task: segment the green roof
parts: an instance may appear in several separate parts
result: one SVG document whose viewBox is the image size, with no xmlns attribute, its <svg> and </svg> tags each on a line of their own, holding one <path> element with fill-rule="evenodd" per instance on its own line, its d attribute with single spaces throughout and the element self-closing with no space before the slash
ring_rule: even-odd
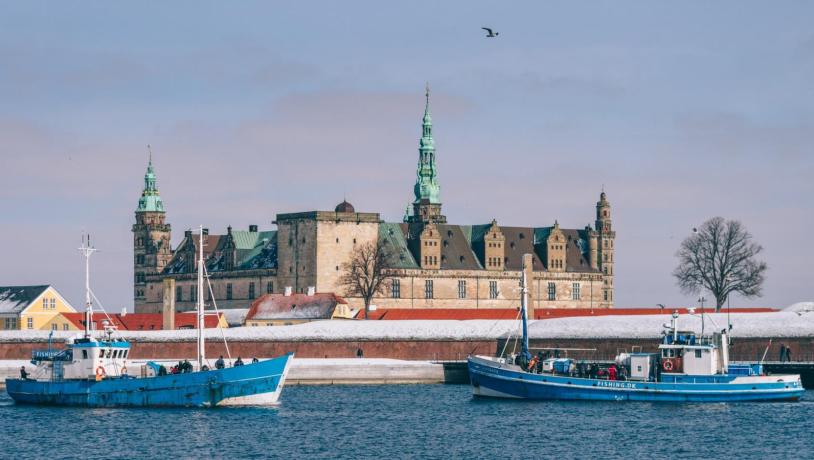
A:
<svg viewBox="0 0 814 460">
<path fill-rule="evenodd" d="M 399 223 L 379 223 L 379 243 L 384 245 L 388 253 L 388 264 L 390 268 L 405 269 L 415 269 L 419 268 L 412 254 L 407 247 L 407 242 Z"/>
</svg>

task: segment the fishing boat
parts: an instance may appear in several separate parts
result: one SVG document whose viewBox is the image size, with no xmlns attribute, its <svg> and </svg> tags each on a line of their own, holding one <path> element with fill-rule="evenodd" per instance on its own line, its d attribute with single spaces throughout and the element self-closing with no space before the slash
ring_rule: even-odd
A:
<svg viewBox="0 0 814 460">
<path fill-rule="evenodd" d="M 94 300 L 98 301 L 90 288 L 90 256 L 94 251 L 88 240 L 80 249 L 85 257 L 85 274 L 86 308 L 84 333 L 77 337 L 67 340 L 65 349 L 34 350 L 31 362 L 38 367 L 29 375 L 23 370 L 20 379 L 6 379 L 7 392 L 16 403 L 100 407 L 140 407 L 163 406 L 210 407 L 229 405 L 267 405 L 277 403 L 293 358 L 293 353 L 266 360 L 230 367 L 210 366 L 205 358 L 204 311 L 203 295 L 198 295 L 197 310 L 197 365 L 188 362 L 187 372 L 166 373 L 164 367 L 152 362 L 138 366 L 129 359 L 130 345 L 128 341 L 117 337 L 112 321 L 104 321 L 104 331 L 94 331 L 92 317 Z M 205 268 L 203 254 L 203 235 L 199 234 L 198 292 L 203 293 Z"/>
<path fill-rule="evenodd" d="M 468 370 L 474 397 L 487 397 L 544 400 L 602 400 L 684 402 L 798 401 L 805 392 L 799 375 L 766 375 L 762 363 L 730 363 L 728 346 L 731 325 L 710 337 L 698 336 L 692 331 L 679 331 L 679 316 L 677 312 L 672 313 L 670 325 L 664 325 L 663 337 L 656 353 L 620 353 L 613 363 L 590 362 L 531 354 L 529 347 L 527 310 L 528 292 L 525 269 L 521 281 L 521 306 L 522 336 L 520 353 L 500 357 L 468 356 Z"/>
</svg>

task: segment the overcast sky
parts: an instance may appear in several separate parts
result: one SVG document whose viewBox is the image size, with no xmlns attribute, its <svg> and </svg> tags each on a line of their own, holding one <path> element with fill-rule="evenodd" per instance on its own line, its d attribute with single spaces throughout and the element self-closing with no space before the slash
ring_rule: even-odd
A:
<svg viewBox="0 0 814 460">
<path fill-rule="evenodd" d="M 492 218 L 505 225 L 582 227 L 594 220 L 594 207 L 603 184 L 611 202 L 616 232 L 616 305 L 690 304 L 695 298 L 680 294 L 671 275 L 679 242 L 706 219 L 716 215 L 742 220 L 762 246 L 769 269 L 762 299 L 734 299 L 733 305 L 781 306 L 814 298 L 811 243 L 814 164 L 814 2 L 511 2 L 377 2 L 50 2 L 0 2 L 0 223 L 0 285 L 53 284 L 81 309 L 83 269 L 77 248 L 82 232 L 91 231 L 96 247 L 92 284 L 108 311 L 132 306 L 132 226 L 147 159 L 146 144 L 152 144 L 158 183 L 176 245 L 185 229 L 202 224 L 217 233 L 254 224 L 270 229 L 275 213 L 331 208 L 345 196 L 361 211 L 380 212 L 386 220 L 399 221 L 412 194 L 425 81 L 430 81 L 443 209 L 452 224 L 488 223 Z M 481 25 L 500 31 L 498 39 L 485 39 Z"/>
</svg>

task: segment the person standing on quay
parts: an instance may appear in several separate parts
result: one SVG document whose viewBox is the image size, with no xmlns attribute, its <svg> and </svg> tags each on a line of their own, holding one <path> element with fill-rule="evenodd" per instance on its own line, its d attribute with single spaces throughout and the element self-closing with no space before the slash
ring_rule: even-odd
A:
<svg viewBox="0 0 814 460">
<path fill-rule="evenodd" d="M 781 343 L 780 347 L 779 356 L 779 360 L 780 362 L 784 362 L 785 361 L 786 353 L 786 347 L 784 343 Z"/>
<path fill-rule="evenodd" d="M 785 352 L 785 354 L 786 362 L 791 362 L 791 351 L 790 347 L 786 347 Z"/>
</svg>

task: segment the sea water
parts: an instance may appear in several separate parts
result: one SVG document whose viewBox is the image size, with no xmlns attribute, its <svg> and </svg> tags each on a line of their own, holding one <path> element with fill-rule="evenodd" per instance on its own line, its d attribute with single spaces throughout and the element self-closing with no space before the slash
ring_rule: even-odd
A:
<svg viewBox="0 0 814 460">
<path fill-rule="evenodd" d="M 810 458 L 814 429 L 814 394 L 810 391 L 797 403 L 683 404 L 612 402 L 552 402 L 472 399 L 470 387 L 463 385 L 391 385 L 383 386 L 291 386 L 284 389 L 280 406 L 269 408 L 258 407 L 203 409 L 93 409 L 23 406 L 14 404 L 4 393 L 0 398 L 0 457 L 5 458 L 197 458 L 444 458 L 715 458 L 730 457 L 757 458 Z"/>
</svg>

